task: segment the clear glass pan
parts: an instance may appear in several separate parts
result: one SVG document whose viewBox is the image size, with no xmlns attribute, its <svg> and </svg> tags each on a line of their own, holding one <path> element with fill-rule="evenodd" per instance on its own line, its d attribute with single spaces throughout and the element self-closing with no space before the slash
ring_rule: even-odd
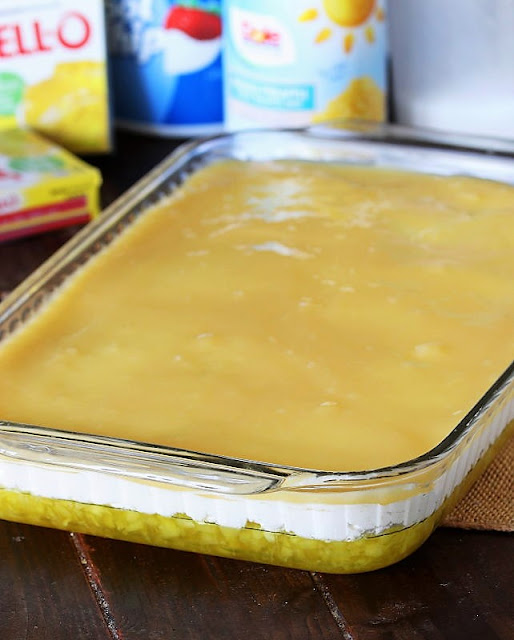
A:
<svg viewBox="0 0 514 640">
<path fill-rule="evenodd" d="M 447 510 L 461 497 L 514 428 L 514 363 L 440 444 L 426 455 L 393 467 L 359 472 L 338 473 L 278 466 L 147 444 L 0 421 L 0 514 L 2 518 L 140 542 L 319 571 L 345 572 L 368 571 L 396 562 L 416 549 L 430 534 Z M 288 158 L 393 167 L 440 174 L 465 174 L 514 183 L 514 151 L 503 141 L 459 137 L 443 140 L 412 130 L 384 125 L 326 125 L 299 131 L 254 131 L 219 136 L 181 146 L 48 260 L 0 304 L 0 340 L 19 329 L 71 275 L 199 167 L 219 159 L 263 160 Z"/>
</svg>

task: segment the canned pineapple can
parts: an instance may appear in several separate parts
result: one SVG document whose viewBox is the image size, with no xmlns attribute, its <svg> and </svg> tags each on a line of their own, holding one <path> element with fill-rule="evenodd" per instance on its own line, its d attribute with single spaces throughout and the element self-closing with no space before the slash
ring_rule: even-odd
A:
<svg viewBox="0 0 514 640">
<path fill-rule="evenodd" d="M 231 130 L 251 127 L 272 126 L 294 127 L 327 120 L 346 118 L 380 121 L 386 118 L 386 58 L 387 52 L 385 0 L 231 0 L 224 2 L 225 49 L 224 54 L 224 102 L 226 125 Z"/>
</svg>

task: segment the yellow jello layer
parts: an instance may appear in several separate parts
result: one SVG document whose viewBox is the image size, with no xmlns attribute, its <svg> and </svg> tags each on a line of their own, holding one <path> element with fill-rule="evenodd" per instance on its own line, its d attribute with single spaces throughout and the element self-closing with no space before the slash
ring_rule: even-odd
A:
<svg viewBox="0 0 514 640">
<path fill-rule="evenodd" d="M 147 213 L 107 249 L 89 263 L 35 319 L 0 347 L 0 416 L 4 419 L 115 436 L 248 459 L 327 470 L 362 470 L 394 464 L 421 455 L 441 441 L 510 363 L 513 351 L 514 187 L 466 177 L 442 177 L 389 170 L 293 162 L 249 163 L 227 161 L 199 170 L 167 202 Z"/>
</svg>

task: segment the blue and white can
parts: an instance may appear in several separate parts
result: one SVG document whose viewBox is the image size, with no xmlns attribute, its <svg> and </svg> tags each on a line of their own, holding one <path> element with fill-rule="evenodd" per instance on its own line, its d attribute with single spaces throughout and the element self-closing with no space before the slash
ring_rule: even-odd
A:
<svg viewBox="0 0 514 640">
<path fill-rule="evenodd" d="M 223 121 L 222 78 L 221 54 L 222 50 L 222 38 L 220 0 L 109 0 L 106 4 L 109 41 L 109 52 L 116 124 L 123 128 L 173 137 L 180 137 L 209 134 L 221 130 Z"/>
</svg>

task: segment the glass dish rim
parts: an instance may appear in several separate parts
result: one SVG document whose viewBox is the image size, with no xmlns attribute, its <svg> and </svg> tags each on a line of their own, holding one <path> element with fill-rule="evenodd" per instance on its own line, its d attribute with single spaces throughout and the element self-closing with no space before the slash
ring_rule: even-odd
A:
<svg viewBox="0 0 514 640">
<path fill-rule="evenodd" d="M 223 133 L 182 143 L 151 170 L 105 208 L 102 214 L 79 231 L 0 302 L 0 323 L 3 323 L 13 304 L 18 300 L 18 306 L 55 269 L 82 248 L 127 214 L 136 199 L 142 200 L 170 175 L 189 160 L 208 151 L 207 147 L 222 140 L 236 139 L 246 135 L 275 134 L 295 135 L 337 141 L 373 142 L 426 149 L 431 148 L 444 153 L 473 153 L 481 156 L 507 158 L 514 162 L 514 142 L 485 137 L 448 134 L 385 123 L 371 123 L 363 121 L 345 121 L 292 129 L 271 128 Z M 447 458 L 480 421 L 481 417 L 509 385 L 514 384 L 514 363 L 513 361 L 470 410 L 436 446 L 419 456 L 397 464 L 366 470 L 344 471 L 305 468 L 243 459 L 107 436 L 97 436 L 85 433 L 13 422 L 0 419 L 0 434 L 12 434 L 76 446 L 75 453 L 80 454 L 85 448 L 94 453 L 125 452 L 134 457 L 141 454 L 146 462 L 159 459 L 163 463 L 198 463 L 204 468 L 281 479 L 295 477 L 297 482 L 292 483 L 298 488 L 322 489 L 315 480 L 352 485 L 356 482 L 388 480 L 413 473 L 423 472 Z"/>
</svg>

